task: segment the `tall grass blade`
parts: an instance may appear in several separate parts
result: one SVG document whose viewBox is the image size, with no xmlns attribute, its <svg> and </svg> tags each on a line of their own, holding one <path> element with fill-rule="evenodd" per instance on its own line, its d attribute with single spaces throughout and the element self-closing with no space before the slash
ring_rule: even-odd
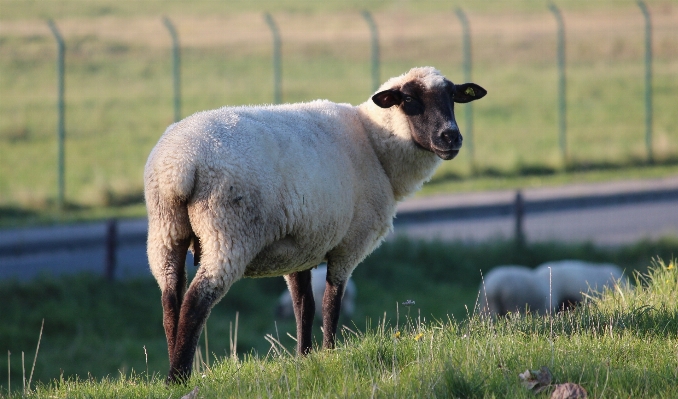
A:
<svg viewBox="0 0 678 399">
<path fill-rule="evenodd" d="M 550 365 L 552 369 L 554 365 L 555 352 L 553 337 L 553 309 L 552 304 L 553 300 L 552 295 L 552 269 L 553 268 L 549 267 L 549 311 L 550 333 L 550 337 L 549 339 L 551 351 L 551 363 Z"/>
<path fill-rule="evenodd" d="M 145 344 L 143 347 L 145 355 L 146 367 L 146 368 L 147 374 L 146 372 L 147 382 L 148 380 L 149 374 L 148 361 L 147 350 Z"/>
<path fill-rule="evenodd" d="M 200 346 L 198 344 L 193 360 L 193 372 L 198 374 L 202 374 L 203 372 L 203 364 L 204 364 L 202 356 L 202 351 Z"/>
<path fill-rule="evenodd" d="M 232 359 L 233 356 L 233 324 L 230 320 L 229 322 L 229 354 Z"/>
<path fill-rule="evenodd" d="M 209 354 L 208 337 L 207 326 L 207 322 L 205 322 L 204 330 L 205 338 L 205 344 L 206 348 L 205 353 L 205 358 L 206 366 L 209 370 Z"/>
<path fill-rule="evenodd" d="M 41 340 L 41 338 L 44 326 L 44 319 L 43 317 L 38 341 L 35 354 L 33 363 L 30 375 L 28 382 L 28 388 L 30 391 L 30 388 L 34 371 L 35 366 L 37 359 L 39 349 Z"/>
<path fill-rule="evenodd" d="M 236 312 L 235 323 L 234 339 L 232 344 L 231 353 L 233 357 L 233 358 L 237 358 L 237 348 L 238 334 L 238 330 L 239 312 Z"/>
<path fill-rule="evenodd" d="M 271 345 L 271 349 L 275 352 L 278 357 L 282 356 L 283 352 L 287 353 L 290 357 L 294 357 L 293 356 L 285 347 L 279 340 L 272 336 L 272 334 L 268 334 L 264 337 Z"/>
</svg>

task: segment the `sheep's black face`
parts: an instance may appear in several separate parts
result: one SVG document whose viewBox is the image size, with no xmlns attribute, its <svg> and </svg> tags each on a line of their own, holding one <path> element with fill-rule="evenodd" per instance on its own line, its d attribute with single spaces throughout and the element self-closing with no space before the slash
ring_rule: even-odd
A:
<svg viewBox="0 0 678 399">
<path fill-rule="evenodd" d="M 377 93 L 372 98 L 375 103 L 383 108 L 398 106 L 407 117 L 411 128 L 413 143 L 420 148 L 434 153 L 443 160 L 453 159 L 459 153 L 463 139 L 456 122 L 454 112 L 454 103 L 465 103 L 479 99 L 486 95 L 486 90 L 473 83 L 456 85 L 445 79 L 441 86 L 432 89 L 426 88 L 422 82 L 416 81 L 410 81 L 398 89 L 394 88 Z"/>
</svg>

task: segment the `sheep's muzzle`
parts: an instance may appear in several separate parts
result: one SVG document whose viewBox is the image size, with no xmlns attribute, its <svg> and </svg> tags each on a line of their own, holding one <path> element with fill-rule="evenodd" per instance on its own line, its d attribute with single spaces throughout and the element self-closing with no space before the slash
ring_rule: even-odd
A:
<svg viewBox="0 0 678 399">
<path fill-rule="evenodd" d="M 456 157 L 458 154 L 460 150 L 456 149 L 457 150 L 441 151 L 435 151 L 436 155 L 442 159 L 445 160 L 450 160 Z"/>
</svg>

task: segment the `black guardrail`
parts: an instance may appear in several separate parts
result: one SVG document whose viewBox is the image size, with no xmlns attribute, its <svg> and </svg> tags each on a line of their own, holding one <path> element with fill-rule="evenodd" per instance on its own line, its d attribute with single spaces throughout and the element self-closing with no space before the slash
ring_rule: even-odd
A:
<svg viewBox="0 0 678 399">
<path fill-rule="evenodd" d="M 428 209 L 400 211 L 394 221 L 394 226 L 455 220 L 485 218 L 501 216 L 516 216 L 516 226 L 522 225 L 522 218 L 527 214 L 568 210 L 573 209 L 610 206 L 622 204 L 664 201 L 678 199 L 678 188 L 668 188 L 635 192 L 602 194 L 531 200 L 525 200 L 519 190 L 514 201 L 491 204 L 428 208 Z M 48 238 L 19 240 L 8 243 L 0 243 L 0 256 L 20 256 L 30 254 L 81 249 L 102 246 L 115 249 L 115 247 L 144 244 L 147 237 L 147 231 L 139 229 L 122 232 L 115 226 L 109 226 L 116 221 L 109 221 L 107 228 L 103 227 L 94 234 L 74 234 L 66 236 L 53 236 Z"/>
<path fill-rule="evenodd" d="M 30 254 L 60 251 L 71 251 L 86 248 L 104 246 L 110 238 L 104 231 L 103 233 L 84 237 L 55 237 L 47 239 L 37 240 L 27 240 L 9 244 L 0 244 L 0 256 L 20 256 Z M 135 245 L 145 242 L 147 236 L 146 232 L 136 232 L 132 233 L 118 234 L 115 240 L 118 246 Z"/>
<path fill-rule="evenodd" d="M 509 202 L 491 204 L 436 208 L 399 212 L 394 221 L 394 225 L 403 225 L 417 223 L 435 222 L 462 219 L 472 219 L 514 215 L 522 213 L 522 215 L 546 212 L 561 211 L 584 208 L 603 207 L 624 204 L 654 202 L 678 199 L 678 187 L 669 189 L 660 189 L 637 192 L 602 194 L 533 200 L 525 200 L 517 191 L 516 200 Z"/>
</svg>

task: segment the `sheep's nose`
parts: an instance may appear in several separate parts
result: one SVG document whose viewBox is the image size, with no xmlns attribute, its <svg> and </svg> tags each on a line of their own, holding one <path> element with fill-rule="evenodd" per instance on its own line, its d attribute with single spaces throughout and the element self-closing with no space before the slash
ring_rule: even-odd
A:
<svg viewBox="0 0 678 399">
<path fill-rule="evenodd" d="M 462 142 L 463 138 L 459 131 L 455 129 L 447 129 L 441 133 L 441 139 L 447 144 L 451 146 L 460 146 Z"/>
</svg>

